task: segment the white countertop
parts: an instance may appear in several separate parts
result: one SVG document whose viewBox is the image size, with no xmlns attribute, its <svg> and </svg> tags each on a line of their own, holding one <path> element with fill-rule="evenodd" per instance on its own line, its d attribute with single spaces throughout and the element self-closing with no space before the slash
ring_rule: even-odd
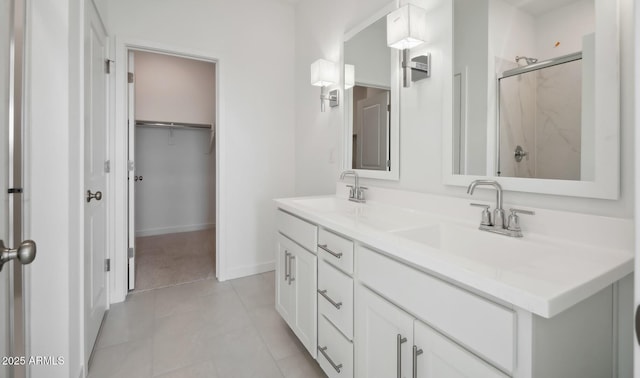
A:
<svg viewBox="0 0 640 378">
<path fill-rule="evenodd" d="M 628 226 L 627 220 L 566 213 L 575 232 L 567 232 L 572 239 L 532 232 L 525 229 L 527 218 L 522 218 L 524 238 L 513 238 L 478 230 L 479 212 L 475 208 L 473 220 L 459 219 L 434 211 L 419 210 L 373 201 L 363 204 L 357 204 L 335 196 L 322 196 L 279 199 L 275 200 L 279 208 L 384 252 L 412 266 L 468 287 L 546 318 L 553 317 L 629 274 L 633 271 L 633 248 L 618 240 L 607 244 L 607 227 L 612 227 L 626 235 Z M 576 239 L 581 225 L 576 223 L 583 223 L 585 236 L 590 228 L 597 228 L 599 235 Z M 540 210 L 541 216 L 553 217 L 555 222 L 562 224 L 562 213 Z M 440 199 L 432 195 L 430 201 L 437 203 Z M 620 236 L 612 232 L 613 237 Z"/>
</svg>

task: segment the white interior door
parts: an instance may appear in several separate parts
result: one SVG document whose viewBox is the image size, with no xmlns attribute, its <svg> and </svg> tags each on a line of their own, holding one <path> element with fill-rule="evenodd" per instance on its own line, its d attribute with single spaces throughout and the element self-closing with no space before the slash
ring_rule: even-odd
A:
<svg viewBox="0 0 640 378">
<path fill-rule="evenodd" d="M 9 200 L 8 188 L 9 178 L 9 129 L 10 125 L 9 116 L 9 94 L 10 62 L 9 58 L 10 40 L 10 28 L 11 0 L 0 0 L 0 129 L 0 239 L 8 244 Z M 11 327 L 11 290 L 10 273 L 11 268 L 8 264 L 0 272 L 0 357 L 12 355 L 10 339 Z M 10 367 L 0 363 L 0 377 L 10 377 Z"/>
<path fill-rule="evenodd" d="M 136 252 L 135 247 L 135 183 L 134 177 L 135 173 L 135 86 L 134 74 L 135 70 L 134 52 L 129 50 L 128 55 L 128 121 L 128 289 L 131 290 L 135 289 L 135 256 Z"/>
<path fill-rule="evenodd" d="M 388 149 L 389 143 L 389 91 L 385 91 L 357 102 L 357 107 L 358 119 L 360 124 L 358 128 L 359 132 L 357 139 L 357 147 L 358 155 L 357 159 L 358 169 L 379 170 L 388 170 L 389 167 L 387 163 L 389 159 Z"/>
<path fill-rule="evenodd" d="M 35 258 L 36 248 L 32 241 L 22 241 L 22 204 L 21 189 L 22 163 L 23 63 L 25 19 L 25 0 L 0 0 L 0 242 L 0 329 L 0 377 L 22 378 L 27 376 L 26 353 L 27 342 L 24 330 L 27 325 L 25 315 L 23 283 L 23 271 L 22 264 L 29 264 Z"/>
<path fill-rule="evenodd" d="M 92 1 L 86 1 L 85 58 L 85 119 L 84 132 L 85 158 L 84 171 L 86 196 L 84 223 L 85 295 L 85 358 L 88 360 L 94 345 L 106 309 L 107 299 L 107 286 L 106 263 L 107 253 L 106 202 L 110 193 L 106 193 L 106 179 L 107 117 L 107 73 L 105 67 L 107 56 L 106 33 Z"/>
</svg>

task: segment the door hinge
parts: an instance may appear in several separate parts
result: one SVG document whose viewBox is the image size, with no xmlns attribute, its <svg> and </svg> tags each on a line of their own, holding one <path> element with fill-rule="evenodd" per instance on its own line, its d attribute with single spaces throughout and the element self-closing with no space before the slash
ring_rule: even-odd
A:
<svg viewBox="0 0 640 378">
<path fill-rule="evenodd" d="M 387 110 L 390 112 L 391 111 L 391 107 L 389 103 L 387 106 Z"/>
<path fill-rule="evenodd" d="M 110 74 L 111 72 L 111 64 L 113 61 L 109 59 L 105 59 L 105 72 L 106 74 Z"/>
<path fill-rule="evenodd" d="M 391 161 L 389 160 L 386 161 L 386 165 L 389 169 L 391 166 Z"/>
<path fill-rule="evenodd" d="M 134 256 L 134 248 L 128 248 L 128 258 L 133 258 Z"/>
<path fill-rule="evenodd" d="M 110 272 L 110 259 L 108 258 L 109 259 L 105 259 L 105 272 Z"/>
<path fill-rule="evenodd" d="M 104 164 L 104 172 L 106 173 L 110 173 L 110 160 L 106 160 Z"/>
<path fill-rule="evenodd" d="M 134 83 L 134 73 L 130 72 L 128 72 L 128 83 Z"/>
<path fill-rule="evenodd" d="M 134 171 L 134 162 L 133 160 L 129 160 L 127 166 L 129 171 Z"/>
<path fill-rule="evenodd" d="M 23 193 L 23 189 L 21 188 L 9 188 L 8 191 L 9 194 Z"/>
</svg>

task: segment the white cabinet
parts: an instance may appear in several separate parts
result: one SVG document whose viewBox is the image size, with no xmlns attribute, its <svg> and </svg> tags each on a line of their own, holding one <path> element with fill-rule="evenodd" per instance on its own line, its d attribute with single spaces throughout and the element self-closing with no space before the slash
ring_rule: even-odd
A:
<svg viewBox="0 0 640 378">
<path fill-rule="evenodd" d="M 315 255 L 301 247 L 283 235 L 279 234 L 277 246 L 276 291 L 276 309 L 291 328 L 312 356 L 316 357 L 317 329 L 317 303 L 316 299 L 317 277 L 317 260 Z"/>
<path fill-rule="evenodd" d="M 407 377 L 411 368 L 411 360 L 410 351 L 413 344 L 413 317 L 362 286 L 358 286 L 356 297 L 356 310 L 355 335 L 356 342 L 355 355 L 357 377 Z"/>
<path fill-rule="evenodd" d="M 507 376 L 455 343 L 363 286 L 359 286 L 357 294 L 357 316 L 359 320 L 356 324 L 356 367 L 357 377 L 392 377 L 433 378 L 503 378 Z"/>
<path fill-rule="evenodd" d="M 416 370 L 413 376 L 417 378 L 438 378 L 442 377 L 453 378 L 503 378 L 508 377 L 449 339 L 418 320 L 414 320 L 414 345 L 411 352 L 412 356 L 412 368 Z"/>
</svg>

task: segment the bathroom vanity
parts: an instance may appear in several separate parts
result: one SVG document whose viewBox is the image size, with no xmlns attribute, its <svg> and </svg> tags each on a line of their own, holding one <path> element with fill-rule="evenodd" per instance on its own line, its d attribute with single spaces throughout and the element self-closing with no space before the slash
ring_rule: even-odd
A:
<svg viewBox="0 0 640 378">
<path fill-rule="evenodd" d="M 463 199 L 376 188 L 369 188 L 367 204 L 349 202 L 343 185 L 338 185 L 338 196 L 277 199 L 277 227 L 276 308 L 329 377 L 606 377 L 615 375 L 617 327 L 617 282 L 630 274 L 633 268 L 633 223 L 627 220 L 537 209 L 536 215 L 522 219 L 523 238 L 511 238 L 478 230 L 480 212 Z"/>
</svg>

